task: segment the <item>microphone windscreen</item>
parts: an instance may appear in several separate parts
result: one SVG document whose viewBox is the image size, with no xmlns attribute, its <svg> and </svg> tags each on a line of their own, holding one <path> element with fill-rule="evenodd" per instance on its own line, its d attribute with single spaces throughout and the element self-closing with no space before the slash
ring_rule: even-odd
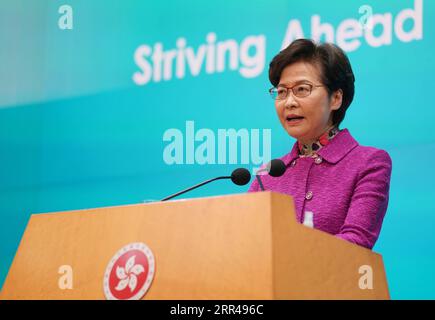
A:
<svg viewBox="0 0 435 320">
<path fill-rule="evenodd" d="M 250 171 L 244 168 L 239 168 L 237 169 L 236 169 L 232 172 L 231 177 L 232 182 L 237 185 L 245 185 L 250 181 L 251 177 Z"/>
<path fill-rule="evenodd" d="M 283 175 L 286 170 L 286 167 L 283 161 L 279 159 L 272 159 L 270 165 L 269 175 L 275 177 L 279 177 Z"/>
</svg>

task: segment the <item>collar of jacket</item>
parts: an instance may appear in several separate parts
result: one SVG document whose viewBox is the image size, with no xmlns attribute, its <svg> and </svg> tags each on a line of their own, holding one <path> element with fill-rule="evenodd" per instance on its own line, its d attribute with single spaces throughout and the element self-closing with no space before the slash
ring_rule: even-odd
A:
<svg viewBox="0 0 435 320">
<path fill-rule="evenodd" d="M 358 146 L 358 142 L 352 137 L 348 129 L 343 129 L 326 145 L 321 148 L 317 153 L 321 157 L 326 161 L 332 164 L 339 162 L 343 158 L 353 149 Z M 289 166 L 291 162 L 299 157 L 299 151 L 298 144 L 296 141 L 290 153 L 289 153 L 280 159 L 286 164 L 284 165 Z"/>
</svg>

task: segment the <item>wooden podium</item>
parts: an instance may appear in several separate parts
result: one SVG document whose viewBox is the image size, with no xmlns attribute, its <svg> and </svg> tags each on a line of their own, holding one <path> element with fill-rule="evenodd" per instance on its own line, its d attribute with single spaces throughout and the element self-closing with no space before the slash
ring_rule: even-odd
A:
<svg viewBox="0 0 435 320">
<path fill-rule="evenodd" d="M 32 215 L 3 287 L 2 299 L 105 299 L 103 288 L 103 279 L 106 267 L 114 253 L 130 242 L 144 242 L 153 251 L 155 259 L 155 277 L 144 299 L 389 299 L 389 295 L 382 257 L 378 254 L 320 231 L 306 227 L 296 221 L 292 198 L 286 195 L 268 192 L 234 195 L 113 207 L 45 214 Z M 73 289 L 60 289 L 58 285 L 59 274 L 58 270 L 61 265 L 70 265 L 73 271 Z M 372 269 L 373 289 L 360 288 L 360 266 L 368 266 Z"/>
</svg>

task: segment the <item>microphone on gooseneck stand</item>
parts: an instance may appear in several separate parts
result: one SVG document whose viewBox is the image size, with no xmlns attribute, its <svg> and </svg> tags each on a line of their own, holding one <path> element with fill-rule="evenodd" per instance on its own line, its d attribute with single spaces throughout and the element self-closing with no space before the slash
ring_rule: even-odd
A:
<svg viewBox="0 0 435 320">
<path fill-rule="evenodd" d="M 264 186 L 261 180 L 259 173 L 263 172 L 268 171 L 268 174 L 273 177 L 278 177 L 282 176 L 285 172 L 286 171 L 286 167 L 283 161 L 279 159 L 273 159 L 268 163 L 266 167 L 257 171 L 256 176 L 257 181 L 262 191 L 265 191 Z"/>
<path fill-rule="evenodd" d="M 235 169 L 232 173 L 231 176 L 223 176 L 210 179 L 198 184 L 184 190 L 180 191 L 161 200 L 162 201 L 166 201 L 180 195 L 195 189 L 209 183 L 217 180 L 226 179 L 231 179 L 231 181 L 235 184 L 240 186 L 245 185 L 250 181 L 251 177 L 250 171 L 244 168 L 237 168 L 239 169 Z"/>
</svg>

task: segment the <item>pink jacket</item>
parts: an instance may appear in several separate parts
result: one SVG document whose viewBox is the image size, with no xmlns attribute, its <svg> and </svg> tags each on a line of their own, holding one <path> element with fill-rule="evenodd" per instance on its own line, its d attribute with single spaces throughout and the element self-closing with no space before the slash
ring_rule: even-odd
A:
<svg viewBox="0 0 435 320">
<path fill-rule="evenodd" d="M 274 191 L 290 195 L 294 198 L 297 220 L 302 223 L 304 219 L 304 213 L 308 211 L 313 212 L 313 218 L 314 228 L 327 232 L 340 238 L 371 249 L 377 241 L 388 205 L 390 180 L 392 167 L 391 159 L 386 151 L 370 147 L 360 146 L 356 140 L 351 136 L 348 130 L 344 129 L 337 134 L 329 143 L 318 151 L 318 158 L 299 158 L 297 143 L 295 143 L 290 153 L 281 158 L 287 166 L 287 170 L 283 176 L 276 178 L 266 175 L 260 176 L 265 190 Z M 249 192 L 261 191 L 258 183 L 255 179 L 250 187 Z"/>
</svg>

